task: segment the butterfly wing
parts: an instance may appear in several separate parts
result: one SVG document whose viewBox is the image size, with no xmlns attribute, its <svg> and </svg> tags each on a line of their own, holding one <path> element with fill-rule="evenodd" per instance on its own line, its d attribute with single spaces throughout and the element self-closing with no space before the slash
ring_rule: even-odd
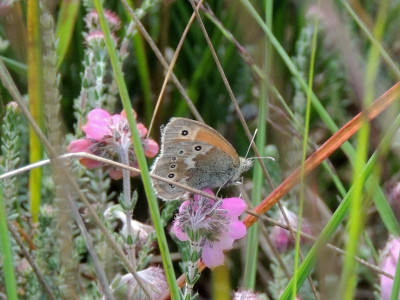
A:
<svg viewBox="0 0 400 300">
<path fill-rule="evenodd" d="M 164 129 L 162 133 L 162 143 L 160 156 L 155 162 L 152 169 L 153 174 L 184 184 L 197 189 L 218 187 L 226 184 L 238 168 L 240 163 L 238 155 L 236 151 L 220 134 L 210 127 L 199 122 L 183 118 L 173 118 Z M 172 184 L 153 179 L 153 185 L 159 198 L 166 200 L 171 200 L 179 198 L 185 194 L 185 190 Z"/>
<path fill-rule="evenodd" d="M 171 161 L 171 157 L 169 156 L 166 157 L 161 155 L 155 162 L 152 168 L 151 174 L 155 175 L 175 181 L 181 183 L 185 184 L 186 180 L 184 176 L 179 176 L 175 174 L 174 178 L 170 178 L 171 170 L 185 169 L 186 167 L 183 162 Z M 186 193 L 186 191 L 172 184 L 168 183 L 152 178 L 152 183 L 158 197 L 166 201 L 178 199 Z"/>
</svg>

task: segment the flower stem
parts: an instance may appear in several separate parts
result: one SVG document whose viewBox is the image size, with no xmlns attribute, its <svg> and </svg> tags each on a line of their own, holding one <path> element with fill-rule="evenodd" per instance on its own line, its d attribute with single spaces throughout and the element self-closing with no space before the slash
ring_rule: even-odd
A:
<svg viewBox="0 0 400 300">
<path fill-rule="evenodd" d="M 199 240 L 191 240 L 190 243 L 190 247 L 188 255 L 188 260 L 186 263 L 186 279 L 184 299 L 186 300 L 195 299 L 197 295 L 193 295 L 193 289 L 194 285 L 197 281 L 199 278 L 199 274 L 197 266 L 198 261 L 201 256 L 201 247 L 199 247 Z"/>
<path fill-rule="evenodd" d="M 127 229 L 127 238 L 126 236 L 128 251 L 128 257 L 132 264 L 136 267 L 135 251 L 132 243 L 133 239 L 131 222 L 132 218 L 132 210 L 133 210 L 132 206 L 131 189 L 130 174 L 130 170 L 123 169 L 123 194 L 125 206 L 124 204 L 124 212 L 125 210 Z M 129 166 L 129 143 L 122 143 L 120 154 L 120 159 L 122 164 Z"/>
</svg>

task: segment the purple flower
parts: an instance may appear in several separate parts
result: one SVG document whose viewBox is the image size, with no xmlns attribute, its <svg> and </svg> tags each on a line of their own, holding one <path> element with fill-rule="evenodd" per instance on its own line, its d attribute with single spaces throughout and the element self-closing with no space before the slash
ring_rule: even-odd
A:
<svg viewBox="0 0 400 300">
<path fill-rule="evenodd" d="M 200 236 L 199 244 L 202 248 L 202 260 L 207 267 L 212 268 L 223 264 L 224 260 L 224 256 L 223 252 L 232 248 L 234 240 L 242 238 L 246 235 L 246 226 L 237 218 L 247 209 L 244 200 L 237 198 L 228 198 L 218 201 L 199 195 L 194 195 L 194 201 L 185 201 L 180 207 L 173 226 L 173 230 L 178 239 L 182 241 L 194 240 L 196 236 Z M 211 190 L 207 189 L 205 193 L 213 194 Z"/>
<path fill-rule="evenodd" d="M 394 276 L 395 275 L 396 267 L 400 253 L 400 238 L 391 237 L 387 243 L 382 253 L 381 260 L 381 268 L 386 272 Z M 380 275 L 380 279 L 381 293 L 382 300 L 389 300 L 392 292 L 393 280 L 383 275 Z M 397 298 L 400 299 L 400 294 Z"/>
<path fill-rule="evenodd" d="M 271 231 L 270 238 L 273 243 L 279 252 L 282 252 L 290 248 L 294 247 L 295 243 L 294 239 L 293 239 L 289 230 L 283 228 L 278 226 L 274 226 Z M 297 215 L 285 208 L 284 209 L 286 214 L 288 218 L 290 225 L 295 229 L 297 229 L 298 223 L 298 219 Z M 308 234 L 311 234 L 311 229 L 307 222 L 303 218 L 302 227 L 302 231 Z M 286 225 L 285 220 L 280 212 L 279 215 L 279 222 Z M 301 245 L 306 243 L 309 241 L 301 237 L 300 241 Z"/>
<path fill-rule="evenodd" d="M 89 112 L 88 117 L 88 121 L 82 128 L 86 135 L 84 139 L 75 140 L 70 143 L 67 148 L 69 152 L 85 152 L 110 159 L 119 159 L 122 151 L 128 151 L 129 165 L 133 167 L 138 167 L 136 156 L 132 143 L 130 130 L 126 116 L 124 111 L 120 114 L 111 115 L 105 110 L 97 108 Z M 146 156 L 152 158 L 159 152 L 159 146 L 154 140 L 146 138 L 147 130 L 143 124 L 138 123 L 137 126 Z M 81 164 L 88 168 L 94 168 L 103 164 L 101 162 L 86 158 L 80 159 Z M 110 177 L 117 180 L 122 178 L 122 170 L 110 166 Z M 139 174 L 135 172 L 131 172 L 131 177 Z"/>
</svg>

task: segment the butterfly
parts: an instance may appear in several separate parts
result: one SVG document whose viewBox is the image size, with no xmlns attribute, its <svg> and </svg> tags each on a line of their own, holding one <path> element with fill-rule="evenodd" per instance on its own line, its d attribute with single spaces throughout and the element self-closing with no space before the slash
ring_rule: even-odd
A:
<svg viewBox="0 0 400 300">
<path fill-rule="evenodd" d="M 152 166 L 151 173 L 191 187 L 197 189 L 221 187 L 236 182 L 240 177 L 242 173 L 248 170 L 252 167 L 254 160 L 252 159 L 240 157 L 231 144 L 221 135 L 215 130 L 209 126 L 194 120 L 183 118 L 172 118 L 166 126 L 162 129 L 161 148 L 160 154 Z M 173 184 L 154 179 L 152 179 L 153 186 L 158 197 L 166 201 L 178 199 L 185 195 L 188 191 Z"/>
</svg>

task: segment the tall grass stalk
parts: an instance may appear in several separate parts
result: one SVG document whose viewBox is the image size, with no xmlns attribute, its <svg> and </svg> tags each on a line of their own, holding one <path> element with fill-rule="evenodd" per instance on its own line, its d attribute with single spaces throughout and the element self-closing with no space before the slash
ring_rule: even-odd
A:
<svg viewBox="0 0 400 300">
<path fill-rule="evenodd" d="M 43 83 L 42 58 L 40 28 L 40 16 L 39 1 L 32 0 L 27 2 L 28 6 L 27 14 L 28 40 L 28 81 L 29 107 L 32 115 L 37 123 L 42 129 L 44 120 L 42 99 L 43 97 Z M 38 217 L 41 199 L 42 177 L 42 169 L 35 169 L 30 172 L 29 179 L 29 184 L 30 204 L 33 223 L 38 222 Z M 30 146 L 29 153 L 29 158 L 30 164 L 41 160 L 43 152 L 41 142 L 34 132 L 32 128 L 30 128 L 29 141 Z"/>
<path fill-rule="evenodd" d="M 259 229 L 257 223 L 248 230 L 247 241 L 247 247 L 244 280 L 244 286 L 248 289 L 254 290 L 256 281 L 259 241 Z M 267 122 L 264 121 L 268 116 L 267 106 L 268 102 L 268 94 L 267 83 L 264 81 L 259 81 L 261 90 L 259 98 L 258 115 L 256 145 L 259 150 L 261 157 L 264 156 L 264 149 L 266 145 L 266 130 Z M 256 163 L 253 169 L 253 187 L 251 197 L 251 202 L 253 207 L 259 204 L 262 197 L 262 188 L 264 181 L 262 170 L 260 165 Z M 271 73 L 272 49 L 268 41 L 265 41 L 263 48 L 265 54 L 264 57 L 264 74 L 267 78 Z M 272 27 L 273 1 L 265 1 L 265 20 Z"/>
<path fill-rule="evenodd" d="M 319 18 L 315 17 L 314 25 L 313 29 L 314 29 L 312 40 L 310 62 L 308 80 L 308 86 L 306 108 L 304 119 L 304 129 L 302 151 L 301 163 L 300 180 L 299 201 L 298 212 L 298 222 L 295 246 L 295 251 L 294 270 L 293 277 L 296 278 L 300 255 L 300 234 L 302 226 L 303 213 L 305 193 L 306 193 L 305 174 L 304 172 L 305 168 L 305 163 L 307 154 L 308 142 L 309 129 L 310 125 L 311 97 L 314 77 L 314 71 L 315 61 L 317 46 L 317 41 Z M 296 299 L 296 293 L 297 289 L 295 280 L 293 287 L 292 299 Z M 312 280 L 310 277 L 309 279 L 311 282 Z M 312 288 L 314 286 L 311 284 Z M 314 292 L 316 296 L 316 292 L 314 291 Z"/>
<path fill-rule="evenodd" d="M 354 193 L 351 199 L 351 208 L 349 216 L 348 231 L 348 241 L 345 249 L 348 255 L 346 257 L 340 283 L 340 294 L 339 298 L 348 300 L 353 299 L 357 280 L 357 265 L 353 257 L 357 255 L 359 247 L 359 240 L 365 221 L 365 208 L 363 205 L 363 183 L 359 175 L 361 173 L 367 157 L 369 141 L 370 126 L 367 120 L 364 119 L 357 140 L 357 154 L 355 164 L 353 170 L 353 183 Z M 378 73 L 379 59 L 380 53 L 377 44 L 372 44 L 370 50 L 366 73 L 365 86 L 365 98 L 362 104 L 364 110 L 368 109 L 374 98 L 374 90 L 376 79 Z M 381 1 L 379 6 L 378 15 L 374 31 L 375 35 L 378 40 L 382 37 L 385 21 L 385 16 L 389 5 L 389 1 Z M 373 196 L 366 194 L 367 198 Z"/>
<path fill-rule="evenodd" d="M 173 299 L 179 299 L 180 292 L 175 280 L 175 276 L 169 251 L 163 226 L 162 226 L 159 209 L 151 183 L 148 168 L 143 149 L 137 128 L 135 117 L 133 116 L 131 104 L 119 61 L 116 55 L 115 49 L 108 26 L 105 19 L 102 5 L 99 0 L 95 0 L 94 4 L 99 15 L 100 19 L 100 24 L 103 31 L 115 77 L 117 82 L 123 106 L 125 110 L 129 125 L 131 130 L 133 142 L 135 148 L 136 154 L 141 171 L 142 179 L 156 233 L 166 275 L 171 294 Z"/>
</svg>

